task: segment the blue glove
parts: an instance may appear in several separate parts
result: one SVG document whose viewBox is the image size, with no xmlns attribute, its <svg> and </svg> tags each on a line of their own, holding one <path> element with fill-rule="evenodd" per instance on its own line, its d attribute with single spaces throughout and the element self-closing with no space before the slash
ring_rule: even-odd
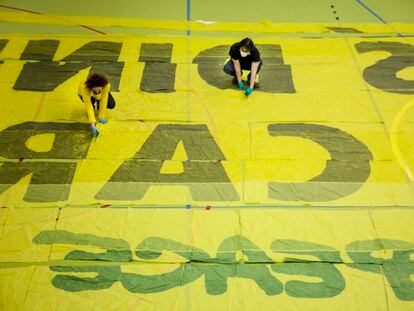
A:
<svg viewBox="0 0 414 311">
<path fill-rule="evenodd" d="M 99 131 L 96 127 L 91 127 L 92 134 L 95 136 L 98 136 L 100 132 Z"/>
<path fill-rule="evenodd" d="M 104 118 L 98 118 L 98 122 L 103 123 L 101 124 L 105 124 L 109 122 Z"/>
<path fill-rule="evenodd" d="M 245 92 L 245 95 L 248 96 L 252 93 L 253 89 L 252 91 L 252 88 L 248 87 Z"/>
<path fill-rule="evenodd" d="M 244 84 L 242 81 L 238 83 L 238 86 L 240 90 L 244 90 Z"/>
</svg>

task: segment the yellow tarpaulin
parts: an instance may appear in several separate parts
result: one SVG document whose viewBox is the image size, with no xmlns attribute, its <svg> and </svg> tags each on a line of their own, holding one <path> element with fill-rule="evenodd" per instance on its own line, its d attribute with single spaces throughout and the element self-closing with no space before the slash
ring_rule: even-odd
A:
<svg viewBox="0 0 414 311">
<path fill-rule="evenodd" d="M 0 215 L 0 310 L 257 310 L 346 310 L 360 308 L 367 310 L 412 310 L 414 301 L 414 209 L 414 157 L 412 139 L 414 132 L 414 39 L 402 37 L 378 38 L 293 38 L 270 37 L 254 39 L 263 60 L 259 86 L 248 98 L 231 83 L 232 78 L 222 71 L 230 45 L 241 39 L 233 37 L 142 37 L 118 35 L 97 36 L 1 35 L 0 40 L 0 87 L 2 98 L 0 113 Z M 97 126 L 101 132 L 97 139 L 92 136 L 83 104 L 77 96 L 77 88 L 90 72 L 103 72 L 108 76 L 116 106 L 108 115 L 109 124 Z M 174 23 L 177 28 L 196 30 L 194 24 Z M 53 23 L 42 17 L 32 16 L 31 22 Z M 19 17 L 1 12 L 0 17 L 7 20 Z M 116 21 L 107 19 L 104 26 L 113 26 Z M 313 25 L 321 33 L 326 25 Z M 360 30 L 367 25 L 353 25 Z"/>
<path fill-rule="evenodd" d="M 408 310 L 412 307 L 413 291 L 411 276 L 414 268 L 412 257 L 414 243 L 410 232 L 413 225 L 413 211 L 403 209 L 362 211 L 325 209 L 313 210 L 214 209 L 209 210 L 161 209 L 116 209 L 66 208 L 61 210 L 55 229 L 29 220 L 31 209 L 21 209 L 7 214 L 0 255 L 9 263 L 0 269 L 1 307 L 6 310 L 41 310 L 78 308 L 90 305 L 97 309 L 114 308 L 137 308 L 145 310 L 164 308 L 180 310 L 188 308 L 203 310 L 227 307 L 231 308 L 252 309 L 255 303 L 268 310 L 282 304 L 285 310 L 295 310 L 300 306 L 315 310 L 319 308 L 346 310 L 353 306 L 366 306 L 367 311 L 388 308 L 392 310 Z M 20 221 L 19 233 L 10 232 L 9 227 L 17 228 L 18 216 Z M 15 243 L 12 256 L 4 245 Z M 45 209 L 44 215 L 54 215 L 57 209 Z M 19 239 L 19 235 L 27 237 L 26 242 Z"/>
</svg>

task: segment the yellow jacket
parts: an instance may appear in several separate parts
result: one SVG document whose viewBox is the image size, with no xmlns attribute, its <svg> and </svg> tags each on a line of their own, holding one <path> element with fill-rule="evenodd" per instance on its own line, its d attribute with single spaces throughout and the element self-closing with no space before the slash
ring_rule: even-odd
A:
<svg viewBox="0 0 414 311">
<path fill-rule="evenodd" d="M 104 87 L 102 92 L 98 95 L 94 94 L 91 90 L 87 88 L 85 82 L 87 81 L 82 81 L 78 89 L 78 94 L 82 97 L 88 117 L 90 123 L 96 123 L 96 120 L 93 106 L 91 101 L 91 97 L 94 97 L 95 99 L 100 101 L 99 106 L 99 111 L 98 118 L 105 118 L 107 108 L 108 96 L 110 89 L 110 85 L 109 83 Z"/>
</svg>

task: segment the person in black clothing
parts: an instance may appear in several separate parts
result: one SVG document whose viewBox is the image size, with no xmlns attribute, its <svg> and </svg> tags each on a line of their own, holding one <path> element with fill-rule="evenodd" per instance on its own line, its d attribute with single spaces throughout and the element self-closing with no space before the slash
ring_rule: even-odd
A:
<svg viewBox="0 0 414 311">
<path fill-rule="evenodd" d="M 258 83 L 255 84 L 256 77 L 259 72 L 263 62 L 260 57 L 260 53 L 254 45 L 253 41 L 249 38 L 245 38 L 239 42 L 235 43 L 230 47 L 229 54 L 231 58 L 223 67 L 224 72 L 228 74 L 233 76 L 233 83 L 237 84 L 240 90 L 245 90 L 245 95 L 247 96 L 251 94 L 254 88 L 258 88 Z M 250 74 L 248 76 L 248 86 L 246 90 L 244 84 L 242 81 L 242 70 L 250 70 Z"/>
</svg>

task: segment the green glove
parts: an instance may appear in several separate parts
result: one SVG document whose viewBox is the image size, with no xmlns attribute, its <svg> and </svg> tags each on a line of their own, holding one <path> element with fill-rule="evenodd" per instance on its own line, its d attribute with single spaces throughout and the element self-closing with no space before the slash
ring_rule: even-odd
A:
<svg viewBox="0 0 414 311">
<path fill-rule="evenodd" d="M 94 126 L 94 127 L 91 128 L 92 133 L 94 136 L 98 136 L 100 133 L 98 129 Z"/>
</svg>

